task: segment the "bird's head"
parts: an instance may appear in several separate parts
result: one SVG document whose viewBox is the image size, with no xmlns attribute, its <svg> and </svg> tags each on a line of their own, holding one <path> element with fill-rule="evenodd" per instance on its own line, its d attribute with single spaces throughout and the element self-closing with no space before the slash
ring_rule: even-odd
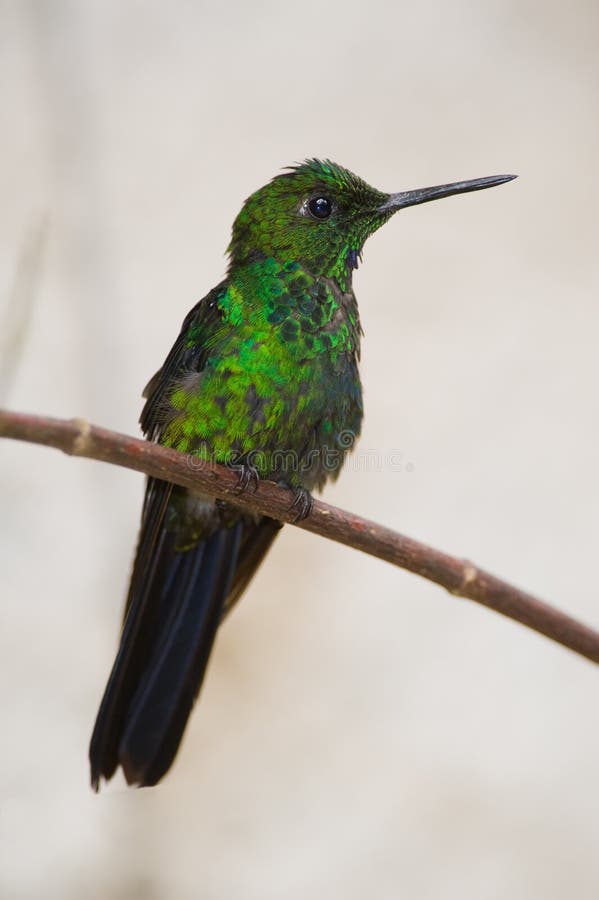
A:
<svg viewBox="0 0 599 900">
<path fill-rule="evenodd" d="M 351 280 L 352 269 L 356 268 L 365 241 L 399 209 L 458 193 L 483 189 L 511 180 L 514 176 L 496 176 L 417 190 L 388 194 L 375 189 L 348 170 L 328 160 L 310 159 L 278 176 L 248 198 L 234 223 L 229 249 L 231 269 L 261 256 L 273 257 L 282 263 L 297 262 L 313 275 L 335 278 L 344 290 Z"/>
</svg>

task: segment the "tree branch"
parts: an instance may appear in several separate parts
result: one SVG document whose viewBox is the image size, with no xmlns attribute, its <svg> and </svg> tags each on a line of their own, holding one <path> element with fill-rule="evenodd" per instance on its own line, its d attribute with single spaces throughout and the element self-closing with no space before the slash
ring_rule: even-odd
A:
<svg viewBox="0 0 599 900">
<path fill-rule="evenodd" d="M 599 633 L 564 613 L 478 568 L 468 561 L 454 558 L 375 523 L 316 500 L 310 514 L 296 526 L 359 550 L 408 570 L 440 585 L 454 595 L 472 600 L 521 623 L 599 664 Z M 71 455 L 86 457 L 132 469 L 219 498 L 225 498 L 243 509 L 264 514 L 287 523 L 294 521 L 293 494 L 271 482 L 260 481 L 255 492 L 237 493 L 238 475 L 235 471 L 158 445 L 93 426 L 80 419 L 62 420 L 0 410 L 0 436 L 51 446 Z"/>
</svg>

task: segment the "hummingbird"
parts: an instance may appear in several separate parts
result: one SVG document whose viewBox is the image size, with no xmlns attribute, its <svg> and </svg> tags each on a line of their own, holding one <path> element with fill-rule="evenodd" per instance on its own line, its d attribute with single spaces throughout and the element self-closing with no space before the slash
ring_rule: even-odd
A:
<svg viewBox="0 0 599 900">
<path fill-rule="evenodd" d="M 363 406 L 359 367 L 361 325 L 351 279 L 361 260 L 364 242 L 399 210 L 438 199 L 503 184 L 517 176 L 501 175 L 395 193 L 381 192 L 331 160 L 310 159 L 279 174 L 247 199 L 233 224 L 226 278 L 191 309 L 163 365 L 146 386 L 140 423 L 146 439 L 198 458 L 236 467 L 241 491 L 259 479 L 269 479 L 292 490 L 298 518 L 309 513 L 312 493 L 337 476 L 361 429 Z M 100 706 L 90 744 L 91 783 L 95 791 L 121 767 L 128 785 L 155 786 L 172 765 L 205 673 L 218 627 L 246 588 L 281 527 L 274 519 L 241 511 L 233 505 L 152 477 L 147 480 L 139 535 L 117 655 Z"/>
</svg>

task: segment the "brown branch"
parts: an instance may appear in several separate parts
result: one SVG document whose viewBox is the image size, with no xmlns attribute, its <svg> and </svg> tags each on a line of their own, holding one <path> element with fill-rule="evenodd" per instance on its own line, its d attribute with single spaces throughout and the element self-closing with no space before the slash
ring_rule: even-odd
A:
<svg viewBox="0 0 599 900">
<path fill-rule="evenodd" d="M 316 500 L 309 516 L 296 524 L 301 528 L 362 551 L 415 573 L 446 588 L 452 594 L 475 601 L 517 621 L 599 664 L 599 633 L 575 619 L 463 560 L 454 558 L 377 524 Z M 61 420 L 0 410 L 0 436 L 51 446 L 70 454 L 94 459 L 129 468 L 216 497 L 227 499 L 244 509 L 265 514 L 284 522 L 294 522 L 293 494 L 269 481 L 260 482 L 255 492 L 237 493 L 238 476 L 235 471 L 141 440 L 99 428 L 79 419 Z"/>
</svg>

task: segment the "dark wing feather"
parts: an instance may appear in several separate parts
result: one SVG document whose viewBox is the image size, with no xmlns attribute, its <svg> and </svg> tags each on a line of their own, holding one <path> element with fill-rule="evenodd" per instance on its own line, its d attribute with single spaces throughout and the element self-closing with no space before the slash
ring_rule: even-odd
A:
<svg viewBox="0 0 599 900">
<path fill-rule="evenodd" d="M 211 342 L 222 326 L 222 316 L 217 301 L 226 289 L 226 282 L 222 282 L 192 308 L 184 320 L 179 335 L 160 370 L 150 379 L 143 392 L 143 397 L 147 399 L 140 417 L 141 429 L 150 440 L 158 440 L 168 412 L 165 408 L 169 397 L 178 382 L 188 373 L 199 373 L 204 369 L 210 350 Z"/>
</svg>

